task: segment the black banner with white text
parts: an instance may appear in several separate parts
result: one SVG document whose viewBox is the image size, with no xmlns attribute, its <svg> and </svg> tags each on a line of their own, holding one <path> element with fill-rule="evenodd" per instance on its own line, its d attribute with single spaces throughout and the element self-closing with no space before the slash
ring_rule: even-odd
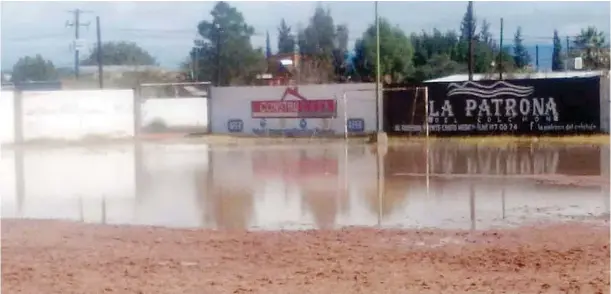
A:
<svg viewBox="0 0 611 294">
<path fill-rule="evenodd" d="M 428 127 L 430 134 L 446 136 L 457 135 L 496 135 L 583 134 L 600 132 L 600 77 L 588 77 L 586 78 L 566 78 L 515 80 L 439 83 L 428 83 L 424 85 L 428 88 L 428 115 L 425 116 L 427 100 L 420 92 L 408 89 L 399 91 L 384 91 L 385 129 L 390 134 L 410 134 L 425 133 L 427 124 L 424 119 L 428 120 Z M 388 88 L 398 87 L 394 85 Z"/>
</svg>

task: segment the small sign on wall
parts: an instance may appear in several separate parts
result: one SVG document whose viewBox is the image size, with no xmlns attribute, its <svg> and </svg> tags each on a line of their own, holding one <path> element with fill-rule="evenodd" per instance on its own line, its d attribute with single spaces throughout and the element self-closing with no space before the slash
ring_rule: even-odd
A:
<svg viewBox="0 0 611 294">
<path fill-rule="evenodd" d="M 347 125 L 347 128 L 348 132 L 355 133 L 361 133 L 365 131 L 365 120 L 361 118 L 351 118 L 346 121 Z"/>
<path fill-rule="evenodd" d="M 227 128 L 230 133 L 239 133 L 243 132 L 244 124 L 242 120 L 240 119 L 229 119 L 227 123 Z"/>
</svg>

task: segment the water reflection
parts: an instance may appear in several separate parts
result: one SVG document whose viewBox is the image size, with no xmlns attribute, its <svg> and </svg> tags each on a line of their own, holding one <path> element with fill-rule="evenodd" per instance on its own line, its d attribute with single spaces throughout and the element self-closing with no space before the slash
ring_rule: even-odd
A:
<svg viewBox="0 0 611 294">
<path fill-rule="evenodd" d="M 609 212 L 608 187 L 592 187 L 560 186 L 538 183 L 526 175 L 576 175 L 609 178 L 609 146 L 573 147 L 548 146 L 535 144 L 486 147 L 443 143 L 431 145 L 428 154 L 430 172 L 426 173 L 426 150 L 422 144 L 406 144 L 400 147 L 390 147 L 384 154 L 364 145 L 331 144 L 295 147 L 285 146 L 236 148 L 210 148 L 206 145 L 139 143 L 90 147 L 26 148 L 3 150 L 0 172 L 3 217 L 54 218 L 93 222 L 144 224 L 183 227 L 202 227 L 220 229 L 280 229 L 335 228 L 349 225 L 395 227 L 437 227 L 473 229 L 516 224 L 527 221 L 598 215 Z"/>
</svg>

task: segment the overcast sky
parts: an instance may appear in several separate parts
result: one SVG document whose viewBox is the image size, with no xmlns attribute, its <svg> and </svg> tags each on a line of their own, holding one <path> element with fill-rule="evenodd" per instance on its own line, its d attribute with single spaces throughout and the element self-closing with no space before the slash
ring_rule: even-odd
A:
<svg viewBox="0 0 611 294">
<path fill-rule="evenodd" d="M 58 66 L 72 66 L 73 57 L 70 45 L 74 37 L 74 29 L 65 26 L 74 16 L 68 11 L 78 8 L 90 12 L 82 14 L 81 20 L 92 25 L 81 29 L 81 36 L 90 46 L 95 40 L 95 16 L 101 16 L 103 41 L 118 40 L 134 41 L 153 54 L 163 66 L 174 67 L 186 57 L 196 35 L 196 27 L 199 21 L 212 18 L 209 13 L 215 2 L 53 2 L 19 2 L 1 1 L 1 58 L 2 68 L 11 68 L 18 58 L 24 55 L 42 54 L 45 58 L 50 58 Z M 474 6 L 478 21 L 484 18 L 492 23 L 492 33 L 499 34 L 499 18 L 504 17 L 506 37 L 505 43 L 510 42 L 518 25 L 522 26 L 523 34 L 528 43 L 550 44 L 554 28 L 562 35 L 576 35 L 583 26 L 594 25 L 608 34 L 610 25 L 610 1 L 590 2 L 483 2 L 475 1 Z M 468 2 L 430 2 L 379 2 L 379 14 L 409 33 L 436 28 L 443 30 L 458 28 Z M 243 14 L 247 22 L 254 27 L 258 35 L 252 39 L 255 46 L 265 46 L 265 32 L 269 30 L 273 49 L 275 50 L 277 27 L 282 17 L 293 27 L 306 26 L 318 2 L 232 2 Z M 322 2 L 323 6 L 330 8 L 336 24 L 348 24 L 352 41 L 360 36 L 374 18 L 374 2 Z"/>
</svg>

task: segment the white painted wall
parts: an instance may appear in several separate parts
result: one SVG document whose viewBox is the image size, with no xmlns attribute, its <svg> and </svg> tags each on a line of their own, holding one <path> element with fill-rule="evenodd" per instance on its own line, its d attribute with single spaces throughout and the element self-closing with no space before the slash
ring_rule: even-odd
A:
<svg viewBox="0 0 611 294">
<path fill-rule="evenodd" d="M 114 138 L 134 136 L 133 90 L 77 90 L 75 91 L 41 91 L 23 92 L 23 137 L 25 141 L 40 139 L 78 140 L 90 137 L 101 137 Z"/>
<path fill-rule="evenodd" d="M 299 93 L 310 100 L 331 99 L 337 99 L 337 119 L 306 119 L 308 129 L 320 128 L 324 130 L 326 125 L 337 134 L 344 134 L 345 118 L 344 112 L 348 113 L 347 118 L 361 119 L 365 120 L 365 132 L 375 132 L 376 117 L 375 110 L 375 84 L 335 84 L 331 85 L 311 85 L 299 86 Z M 211 133 L 229 134 L 228 125 L 229 120 L 243 120 L 243 134 L 254 134 L 252 129 L 261 129 L 260 123 L 262 119 L 252 119 L 251 114 L 251 102 L 263 100 L 280 100 L 286 88 L 285 86 L 267 86 L 263 87 L 212 87 L 211 92 Z M 266 119 L 266 129 L 277 129 L 300 128 L 299 124 L 302 119 Z M 343 101 L 344 93 L 346 98 L 346 108 Z M 291 96 L 286 99 L 296 99 Z"/>
<path fill-rule="evenodd" d="M 177 127 L 200 128 L 205 129 L 208 125 L 208 98 L 156 98 L 154 99 L 146 99 L 142 104 L 142 121 L 141 126 L 145 127 L 156 121 L 162 121 L 168 128 Z"/>
<path fill-rule="evenodd" d="M 1 91 L 0 98 L 0 144 L 10 143 L 14 142 L 14 91 Z"/>
</svg>

